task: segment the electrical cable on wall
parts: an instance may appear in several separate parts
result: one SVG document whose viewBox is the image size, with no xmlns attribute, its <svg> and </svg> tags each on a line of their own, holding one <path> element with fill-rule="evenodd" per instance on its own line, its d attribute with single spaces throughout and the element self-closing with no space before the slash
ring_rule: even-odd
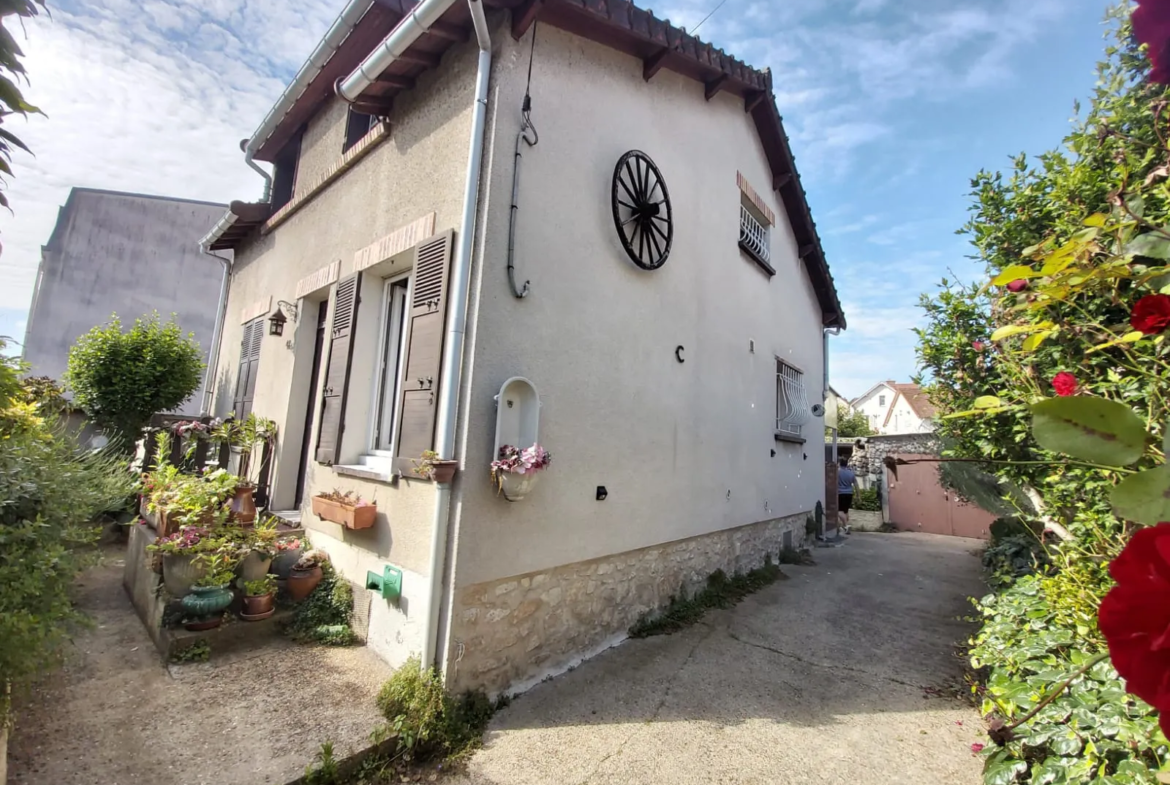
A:
<svg viewBox="0 0 1170 785">
<path fill-rule="evenodd" d="M 519 180 L 522 152 L 521 142 L 530 147 L 536 146 L 540 138 L 531 118 L 531 97 L 530 93 L 537 24 L 533 23 L 533 28 L 525 96 L 524 96 L 521 109 L 522 123 L 516 139 L 514 159 L 514 169 L 507 255 L 507 270 L 509 282 L 513 294 L 518 300 L 526 297 L 530 291 L 530 281 L 526 280 L 522 287 L 518 288 L 516 283 L 514 258 L 515 254 L 515 230 L 517 214 L 519 209 L 518 202 Z"/>
</svg>

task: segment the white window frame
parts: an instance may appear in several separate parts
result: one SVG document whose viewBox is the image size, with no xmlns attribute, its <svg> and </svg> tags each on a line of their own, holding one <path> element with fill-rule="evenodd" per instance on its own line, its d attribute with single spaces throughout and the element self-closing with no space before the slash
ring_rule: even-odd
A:
<svg viewBox="0 0 1170 785">
<path fill-rule="evenodd" d="M 881 406 L 885 406 L 886 404 L 886 396 L 883 394 L 878 396 L 878 405 Z"/>
<path fill-rule="evenodd" d="M 792 438 L 803 438 L 802 429 L 810 420 L 810 409 L 805 388 L 803 372 L 798 368 L 776 356 L 776 410 L 775 431 L 776 435 Z"/>
<path fill-rule="evenodd" d="M 379 335 L 375 360 L 374 386 L 369 417 L 369 454 L 392 459 L 398 426 L 398 409 L 405 372 L 406 344 L 408 318 L 414 279 L 409 272 L 405 274 L 384 278 L 380 312 Z M 393 389 L 388 391 L 390 395 L 389 402 L 385 398 L 386 359 L 389 342 L 397 345 L 397 367 L 395 371 Z M 382 425 L 384 416 L 389 416 L 388 429 Z M 381 446 L 383 433 L 387 436 L 385 446 Z M 392 323 L 395 310 L 400 314 Z"/>
<path fill-rule="evenodd" d="M 770 266 L 771 230 L 766 219 L 757 213 L 746 197 L 741 199 L 740 210 L 739 237 L 739 244 L 751 255 L 756 257 L 758 261 Z"/>
</svg>

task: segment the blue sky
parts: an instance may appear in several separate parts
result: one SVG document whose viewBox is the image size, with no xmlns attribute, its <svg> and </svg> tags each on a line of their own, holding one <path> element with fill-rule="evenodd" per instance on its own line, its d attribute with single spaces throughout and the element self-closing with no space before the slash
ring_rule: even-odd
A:
<svg viewBox="0 0 1170 785">
<path fill-rule="evenodd" d="M 1095 81 L 1094 64 L 1102 55 L 1105 0 L 789 0 L 779 3 L 728 0 L 697 33 L 757 67 L 771 67 L 780 107 L 851 329 L 833 342 L 832 384 L 850 397 L 887 378 L 907 380 L 914 371 L 912 327 L 920 321 L 916 300 L 950 270 L 964 277 L 976 275 L 965 239 L 953 233 L 965 221 L 969 178 L 981 168 L 1003 168 L 1011 154 L 1054 148 L 1067 131 L 1074 98 L 1086 99 Z M 50 115 L 31 120 L 23 132 L 38 158 L 21 157 L 10 193 L 16 216 L 0 215 L 0 333 L 21 337 L 40 252 L 71 184 L 224 201 L 258 196 L 259 179 L 243 165 L 237 141 L 250 134 L 341 7 L 342 0 L 90 0 L 53 2 L 53 18 L 28 25 L 29 97 Z M 718 0 L 671 0 L 654 11 L 692 28 Z"/>
</svg>

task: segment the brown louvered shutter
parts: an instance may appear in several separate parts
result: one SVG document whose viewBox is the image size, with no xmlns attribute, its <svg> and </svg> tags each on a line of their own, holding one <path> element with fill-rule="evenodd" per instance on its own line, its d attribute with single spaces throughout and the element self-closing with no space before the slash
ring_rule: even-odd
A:
<svg viewBox="0 0 1170 785">
<path fill-rule="evenodd" d="M 322 401 L 321 422 L 318 435 L 316 461 L 331 466 L 340 460 L 341 437 L 344 429 L 345 402 L 349 383 L 353 344 L 353 332 L 355 328 L 360 300 L 360 284 L 361 272 L 340 281 L 337 285 L 332 325 L 331 342 Z"/>
<path fill-rule="evenodd" d="M 411 461 L 433 446 L 448 294 L 449 271 L 452 252 L 453 231 L 447 231 L 417 245 L 413 287 L 408 318 L 408 344 L 399 411 L 398 437 L 395 452 L 397 469 L 408 472 L 413 465 Z"/>
<path fill-rule="evenodd" d="M 257 318 L 245 324 L 241 347 L 241 354 L 233 405 L 233 410 L 237 419 L 243 419 L 252 411 L 258 368 L 261 343 L 264 333 L 264 318 Z"/>
</svg>

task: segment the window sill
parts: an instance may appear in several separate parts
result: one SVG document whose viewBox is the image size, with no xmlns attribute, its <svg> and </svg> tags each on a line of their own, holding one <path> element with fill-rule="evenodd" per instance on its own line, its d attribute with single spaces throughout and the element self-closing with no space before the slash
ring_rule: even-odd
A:
<svg viewBox="0 0 1170 785">
<path fill-rule="evenodd" d="M 775 440 L 779 442 L 784 442 L 796 444 L 806 444 L 806 439 L 802 437 L 777 431 L 774 435 Z"/>
<path fill-rule="evenodd" d="M 739 247 L 742 252 L 765 272 L 770 277 L 776 276 L 776 270 L 766 261 L 751 249 L 747 244 L 740 242 Z"/>
<path fill-rule="evenodd" d="M 344 465 L 338 464 L 332 466 L 333 471 L 339 475 L 351 477 L 394 485 L 398 483 L 398 476 L 366 465 Z"/>
</svg>

